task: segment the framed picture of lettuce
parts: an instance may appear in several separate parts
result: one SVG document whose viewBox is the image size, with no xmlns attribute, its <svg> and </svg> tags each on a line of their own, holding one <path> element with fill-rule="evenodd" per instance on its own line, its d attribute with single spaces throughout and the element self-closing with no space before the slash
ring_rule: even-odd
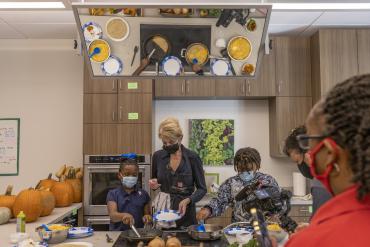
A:
<svg viewBox="0 0 370 247">
<path fill-rule="evenodd" d="M 202 160 L 204 165 L 214 166 L 233 165 L 234 145 L 234 120 L 225 119 L 190 119 L 189 125 L 190 129 L 189 134 L 189 148 L 194 151 L 199 155 Z"/>
</svg>

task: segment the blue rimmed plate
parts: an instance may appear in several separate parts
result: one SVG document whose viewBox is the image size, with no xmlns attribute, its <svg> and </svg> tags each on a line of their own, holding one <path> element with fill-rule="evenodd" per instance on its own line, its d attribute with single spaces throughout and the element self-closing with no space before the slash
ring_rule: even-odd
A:
<svg viewBox="0 0 370 247">
<path fill-rule="evenodd" d="M 181 60 L 178 58 L 174 56 L 168 56 L 164 58 L 162 62 L 162 69 L 165 74 L 169 76 L 175 76 L 180 75 L 180 74 L 183 70 L 183 66 Z"/>
<path fill-rule="evenodd" d="M 156 213 L 153 218 L 154 218 L 155 221 L 166 222 L 173 222 L 182 218 L 178 211 L 172 210 L 164 210 Z"/>
<path fill-rule="evenodd" d="M 68 232 L 68 238 L 75 239 L 88 237 L 93 235 L 94 233 L 93 229 L 89 227 L 72 227 L 74 228 L 70 228 Z"/>
<path fill-rule="evenodd" d="M 91 42 L 97 39 L 101 39 L 103 36 L 102 27 L 101 29 L 100 25 L 94 22 L 86 22 L 82 27 L 83 32 L 86 42 L 90 43 Z"/>
<path fill-rule="evenodd" d="M 211 71 L 211 72 L 213 75 L 222 76 L 232 75 L 231 69 L 230 62 L 226 60 L 222 59 L 212 59 L 210 63 Z"/>
<path fill-rule="evenodd" d="M 253 233 L 253 229 L 249 227 L 233 227 L 231 228 L 225 229 L 225 234 L 232 235 L 247 234 L 251 234 Z"/>
<path fill-rule="evenodd" d="M 113 55 L 111 55 L 106 61 L 101 64 L 101 69 L 105 75 L 110 76 L 118 75 L 122 72 L 123 66 L 123 64 L 121 60 L 117 57 Z"/>
</svg>

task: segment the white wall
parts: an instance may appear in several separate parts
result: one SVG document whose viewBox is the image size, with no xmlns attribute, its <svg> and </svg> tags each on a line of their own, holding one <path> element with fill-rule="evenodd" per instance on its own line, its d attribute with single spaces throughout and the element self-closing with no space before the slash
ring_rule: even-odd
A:
<svg viewBox="0 0 370 247">
<path fill-rule="evenodd" d="M 72 49 L 72 41 L 68 40 L 0 40 L 0 118 L 15 117 L 20 118 L 20 147 L 19 176 L 0 176 L 0 195 L 7 185 L 14 184 L 14 193 L 21 189 L 36 185 L 39 179 L 46 177 L 49 172 L 54 172 L 64 163 L 80 166 L 82 165 L 82 133 L 83 79 L 82 57 L 76 55 Z"/>
<path fill-rule="evenodd" d="M 162 100 L 155 102 L 155 148 L 160 149 L 162 144 L 158 137 L 158 128 L 160 121 L 169 116 L 173 116 L 179 119 L 180 123 L 183 128 L 184 134 L 183 144 L 187 147 L 189 129 L 188 120 L 193 118 L 197 119 L 201 118 L 220 119 L 234 119 L 235 129 L 235 152 L 242 147 L 250 146 L 255 148 L 260 152 L 262 160 L 261 171 L 270 174 L 276 178 L 280 186 L 288 187 L 292 186 L 292 172 L 296 170 L 296 166 L 287 159 L 274 159 L 269 156 L 269 125 L 268 104 L 267 100 L 210 100 L 206 101 L 202 100 L 195 101 L 183 100 Z M 204 167 L 206 172 L 214 172 L 219 173 L 221 182 L 227 178 L 235 174 L 233 167 L 208 167 Z"/>
</svg>

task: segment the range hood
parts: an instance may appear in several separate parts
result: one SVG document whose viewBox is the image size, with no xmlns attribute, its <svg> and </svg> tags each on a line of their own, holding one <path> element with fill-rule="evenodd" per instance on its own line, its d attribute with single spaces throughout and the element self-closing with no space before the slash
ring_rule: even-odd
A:
<svg viewBox="0 0 370 247">
<path fill-rule="evenodd" d="M 260 58 L 264 51 L 264 47 L 272 6 L 271 4 L 254 3 L 243 0 L 222 1 L 218 0 L 209 1 L 161 0 L 154 1 L 144 0 L 133 0 L 104 2 L 91 0 L 82 3 L 72 2 L 72 7 L 77 24 L 85 61 L 93 77 L 164 77 L 255 77 L 259 70 Z M 136 73 L 141 65 L 145 65 L 146 60 L 149 64 L 140 73 Z"/>
</svg>

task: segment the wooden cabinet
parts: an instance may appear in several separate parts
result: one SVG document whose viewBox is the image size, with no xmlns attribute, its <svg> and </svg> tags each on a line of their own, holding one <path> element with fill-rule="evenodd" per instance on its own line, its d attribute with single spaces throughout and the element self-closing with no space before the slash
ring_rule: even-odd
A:
<svg viewBox="0 0 370 247">
<path fill-rule="evenodd" d="M 270 155 L 273 157 L 285 157 L 284 152 L 283 154 L 284 142 L 286 138 L 292 129 L 300 125 L 304 124 L 312 105 L 312 97 L 277 97 L 269 100 L 269 120 L 270 142 Z"/>
<path fill-rule="evenodd" d="M 294 37 L 275 37 L 276 47 L 276 79 L 277 89 L 276 96 L 311 96 L 311 73 L 310 50 L 310 41 L 308 38 Z"/>
<path fill-rule="evenodd" d="M 159 79 L 155 80 L 155 97 L 160 98 L 188 97 L 211 97 L 215 95 L 215 87 L 214 80 L 205 78 L 179 79 L 172 78 L 170 79 L 165 78 L 163 79 Z"/>
<path fill-rule="evenodd" d="M 152 94 L 148 94 L 146 93 L 142 94 L 136 93 L 126 93 L 118 95 L 118 101 L 119 123 L 152 123 Z"/>
<path fill-rule="evenodd" d="M 169 79 L 165 78 L 167 79 L 156 79 L 155 82 L 155 97 L 180 97 L 185 96 L 185 80 L 183 79 L 177 79 L 173 78 Z"/>
<path fill-rule="evenodd" d="M 358 74 L 358 62 L 356 29 L 321 29 L 316 34 L 311 37 L 312 55 L 311 53 L 312 65 L 313 97 L 313 101 L 316 102 L 332 88 L 336 84 L 354 75 Z M 369 46 L 369 44 L 363 44 L 362 41 L 358 44 L 362 46 Z M 365 61 L 365 65 L 361 66 L 362 69 L 369 65 Z M 360 36 L 362 37 L 363 33 L 359 32 Z M 364 53 L 368 53 L 367 48 Z"/>
<path fill-rule="evenodd" d="M 152 124 L 118 124 L 118 153 L 122 153 L 133 152 L 143 154 L 148 154 L 152 153 Z"/>
<path fill-rule="evenodd" d="M 84 154 L 117 154 L 117 124 L 84 124 L 83 135 L 83 148 Z"/>
<path fill-rule="evenodd" d="M 359 68 L 358 69 L 359 74 L 361 74 L 370 73 L 370 29 L 360 29 L 358 30 L 357 31 L 357 38 L 358 50 L 357 48 L 358 54 L 358 64 Z"/>
<path fill-rule="evenodd" d="M 84 94 L 84 123 L 113 123 L 117 122 L 118 118 L 117 113 L 117 94 Z"/>
<path fill-rule="evenodd" d="M 84 76 L 84 93 L 116 93 L 117 91 L 117 80 L 104 77 L 102 78 L 91 78 L 87 68 L 85 64 L 84 69 L 85 69 Z"/>
<path fill-rule="evenodd" d="M 186 94 L 184 94 L 188 97 L 210 97 L 215 96 L 215 82 L 213 79 L 201 78 L 191 78 L 193 79 L 188 79 L 185 81 L 186 85 Z"/>
<path fill-rule="evenodd" d="M 152 93 L 152 79 L 122 79 L 118 81 L 118 88 L 120 93 Z"/>
<path fill-rule="evenodd" d="M 215 82 L 215 96 L 218 97 L 241 97 L 246 95 L 246 89 L 245 80 L 243 79 L 232 79 L 226 78 L 224 79 L 216 79 Z"/>
</svg>

